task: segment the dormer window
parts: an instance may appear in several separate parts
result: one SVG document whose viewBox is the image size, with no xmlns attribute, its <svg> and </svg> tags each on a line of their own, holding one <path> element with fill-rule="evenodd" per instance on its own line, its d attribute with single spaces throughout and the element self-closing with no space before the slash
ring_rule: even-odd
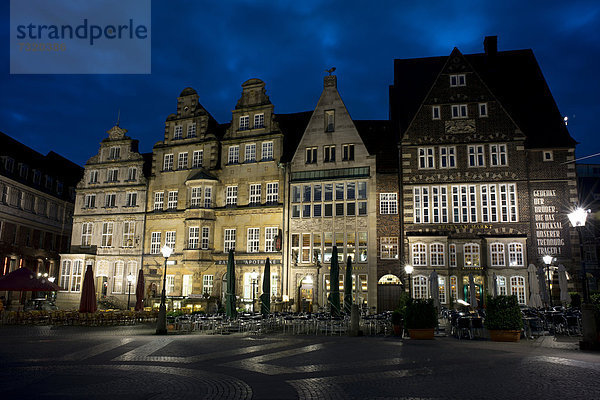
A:
<svg viewBox="0 0 600 400">
<path fill-rule="evenodd" d="M 254 129 L 264 128 L 264 113 L 259 113 L 261 114 L 255 114 L 254 117 Z"/>
<path fill-rule="evenodd" d="M 119 159 L 120 157 L 120 147 L 114 146 L 116 147 L 111 147 L 109 150 L 109 159 L 114 160 Z"/>
<path fill-rule="evenodd" d="M 174 127 L 174 131 L 173 138 L 174 140 L 178 139 L 182 139 L 182 127 L 181 125 L 177 125 Z"/>
<path fill-rule="evenodd" d="M 452 118 L 467 118 L 468 116 L 467 105 L 465 104 L 462 104 L 458 105 L 452 105 L 451 108 Z"/>
<path fill-rule="evenodd" d="M 325 113 L 325 132 L 333 132 L 335 129 L 335 110 L 326 110 Z"/>
<path fill-rule="evenodd" d="M 247 116 L 241 116 L 239 120 L 239 130 L 241 131 L 250 129 L 249 128 L 249 116 L 245 115 Z"/>
<path fill-rule="evenodd" d="M 6 157 L 5 162 L 5 167 L 7 171 L 12 173 L 14 168 L 14 159 L 10 157 Z"/>
<path fill-rule="evenodd" d="M 466 86 L 466 78 L 465 74 L 452 74 L 454 75 L 450 75 L 450 86 L 453 87 Z"/>
<path fill-rule="evenodd" d="M 35 184 L 39 185 L 41 182 L 41 171 L 37 170 L 34 170 L 33 173 L 33 178 L 34 184 Z M 94 172 L 93 170 L 92 172 Z M 97 174 L 97 171 L 96 172 Z"/>
<path fill-rule="evenodd" d="M 47 175 L 46 178 L 45 183 L 45 187 L 49 189 L 52 187 L 52 183 L 53 181 L 52 177 Z"/>
<path fill-rule="evenodd" d="M 27 179 L 28 171 L 28 166 L 25 164 L 21 163 L 19 166 L 19 176 L 25 179 Z"/>
</svg>

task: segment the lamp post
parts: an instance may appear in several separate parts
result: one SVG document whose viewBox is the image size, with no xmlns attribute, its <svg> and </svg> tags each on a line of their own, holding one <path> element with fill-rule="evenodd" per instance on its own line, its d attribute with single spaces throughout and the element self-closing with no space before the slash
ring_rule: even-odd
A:
<svg viewBox="0 0 600 400">
<path fill-rule="evenodd" d="M 134 280 L 135 279 L 133 274 L 130 273 L 127 277 L 128 285 L 128 292 L 127 305 L 127 309 L 130 310 L 130 303 L 131 287 L 132 283 Z"/>
<path fill-rule="evenodd" d="M 412 298 L 412 281 L 411 276 L 414 270 L 413 266 L 408 264 L 406 264 L 404 268 L 405 269 L 405 273 L 408 275 L 409 285 L 409 297 Z"/>
<path fill-rule="evenodd" d="M 576 228 L 578 234 L 580 250 L 581 264 L 581 272 L 583 276 L 582 278 L 583 292 L 584 303 L 589 303 L 589 293 L 588 289 L 587 280 L 586 267 L 584 259 L 583 242 L 582 230 L 586 223 L 587 215 L 591 210 L 585 210 L 579 207 L 567 215 L 572 226 Z"/>
<path fill-rule="evenodd" d="M 252 291 L 252 311 L 254 314 L 255 310 L 255 292 L 256 290 L 258 273 L 256 271 L 252 271 L 250 275 L 251 279 Z"/>
<path fill-rule="evenodd" d="M 166 298 L 166 283 L 167 263 L 168 259 L 171 255 L 174 250 L 165 244 L 161 250 L 162 254 L 165 259 L 164 266 L 164 270 L 163 283 L 161 295 L 161 301 L 158 314 L 157 321 L 156 334 L 162 335 L 167 334 L 166 321 L 166 304 L 165 306 Z"/>
<path fill-rule="evenodd" d="M 550 278 L 550 268 L 549 268 L 552 263 L 554 259 L 551 255 L 545 255 L 544 257 L 543 255 L 543 260 L 546 265 L 546 270 L 548 287 L 548 291 L 549 301 L 550 307 L 553 307 Z"/>
</svg>

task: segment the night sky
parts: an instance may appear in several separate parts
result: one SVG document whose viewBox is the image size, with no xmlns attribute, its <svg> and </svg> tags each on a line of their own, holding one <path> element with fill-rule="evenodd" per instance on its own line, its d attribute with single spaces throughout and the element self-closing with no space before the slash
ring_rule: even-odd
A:
<svg viewBox="0 0 600 400">
<path fill-rule="evenodd" d="M 0 130 L 44 154 L 52 150 L 81 165 L 97 152 L 100 142 L 117 120 L 117 111 L 121 110 L 121 127 L 128 129 L 130 136 L 140 140 L 140 151 L 147 152 L 163 137 L 165 118 L 175 111 L 177 95 L 188 85 L 197 90 L 202 104 L 220 123 L 228 122 L 241 92 L 241 83 L 252 77 L 263 79 L 277 114 L 313 110 L 322 90 L 324 70 L 335 65 L 339 91 L 354 119 L 386 119 L 388 115 L 388 86 L 393 82 L 393 59 L 449 55 L 454 46 L 466 54 L 482 52 L 484 35 L 497 35 L 499 51 L 529 48 L 533 50 L 562 114 L 569 117 L 568 131 L 580 144 L 577 148 L 577 157 L 600 153 L 597 119 L 600 115 L 600 5 L 598 1 L 394 1 L 309 1 L 305 0 L 241 1 L 152 1 L 152 75 L 9 75 L 8 48 L 3 51 L 0 66 Z M 8 47 L 9 1 L 0 1 L 0 43 Z M 585 161 L 600 163 L 600 156 Z"/>
</svg>

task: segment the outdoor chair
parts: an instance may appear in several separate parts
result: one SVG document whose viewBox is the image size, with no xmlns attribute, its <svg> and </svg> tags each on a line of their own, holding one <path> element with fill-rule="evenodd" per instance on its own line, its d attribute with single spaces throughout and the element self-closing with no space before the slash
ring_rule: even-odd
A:
<svg viewBox="0 0 600 400">
<path fill-rule="evenodd" d="M 468 337 L 469 339 L 473 339 L 473 334 L 471 328 L 471 322 L 469 318 L 459 318 L 457 321 L 457 329 L 456 329 L 459 341 L 464 336 Z"/>
</svg>

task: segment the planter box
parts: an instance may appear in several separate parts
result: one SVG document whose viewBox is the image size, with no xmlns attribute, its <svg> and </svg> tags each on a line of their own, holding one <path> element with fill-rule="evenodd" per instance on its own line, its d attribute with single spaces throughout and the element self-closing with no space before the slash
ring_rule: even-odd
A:
<svg viewBox="0 0 600 400">
<path fill-rule="evenodd" d="M 427 328 L 425 329 L 408 329 L 410 338 L 412 339 L 423 340 L 433 340 L 434 338 L 434 329 L 436 328 Z"/>
<path fill-rule="evenodd" d="M 521 332 L 520 330 L 489 330 L 491 340 L 499 342 L 517 342 L 520 340 Z"/>
</svg>

